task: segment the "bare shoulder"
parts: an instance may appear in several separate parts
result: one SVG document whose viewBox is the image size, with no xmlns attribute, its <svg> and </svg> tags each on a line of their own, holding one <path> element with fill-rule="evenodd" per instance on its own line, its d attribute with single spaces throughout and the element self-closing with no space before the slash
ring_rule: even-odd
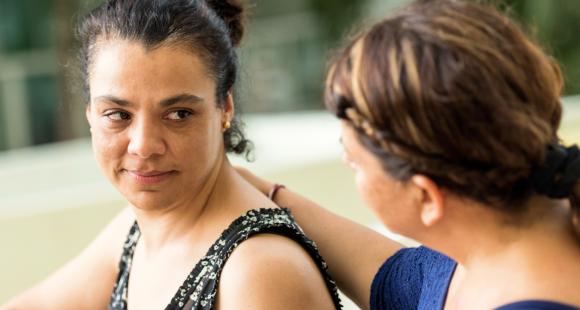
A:
<svg viewBox="0 0 580 310">
<path fill-rule="evenodd" d="M 252 237 L 240 244 L 233 252 L 223 269 L 218 291 L 217 308 L 222 309 L 334 309 L 332 299 L 321 274 L 312 258 L 297 242 L 282 236 L 271 234 L 263 234 Z"/>
</svg>

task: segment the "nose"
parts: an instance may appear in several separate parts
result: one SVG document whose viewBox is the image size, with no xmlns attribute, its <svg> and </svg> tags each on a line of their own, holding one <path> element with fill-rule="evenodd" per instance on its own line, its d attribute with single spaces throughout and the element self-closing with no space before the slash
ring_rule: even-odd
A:
<svg viewBox="0 0 580 310">
<path fill-rule="evenodd" d="M 153 121 L 143 119 L 140 121 L 134 121 L 131 129 L 130 130 L 130 139 L 128 147 L 128 153 L 132 155 L 137 156 L 144 159 L 165 154 L 167 147 L 163 136 L 163 132 Z"/>
</svg>

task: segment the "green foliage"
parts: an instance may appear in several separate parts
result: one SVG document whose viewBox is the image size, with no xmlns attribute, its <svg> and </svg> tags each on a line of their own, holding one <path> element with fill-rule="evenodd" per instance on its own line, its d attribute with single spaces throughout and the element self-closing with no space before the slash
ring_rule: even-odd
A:
<svg viewBox="0 0 580 310">
<path fill-rule="evenodd" d="M 25 0 L 17 1 L 6 1 L 4 0 L 0 2 L 0 53 L 10 53 L 34 49 L 40 49 L 50 47 L 52 43 L 53 35 L 52 4 L 48 1 Z"/>
<path fill-rule="evenodd" d="M 330 42 L 334 42 L 342 37 L 356 21 L 361 19 L 362 17 L 363 10 L 368 1 L 364 0 L 350 1 L 318 0 L 310 0 L 306 1 L 309 8 L 314 11 L 319 18 L 319 23 Z"/>
<path fill-rule="evenodd" d="M 580 94 L 580 0 L 471 0 L 481 2 L 491 2 L 497 4 L 505 11 L 520 22 L 527 31 L 550 53 L 560 62 L 566 81 L 564 95 Z M 317 14 L 323 31 L 326 35 L 328 42 L 333 44 L 341 39 L 356 22 L 364 18 L 364 8 L 372 2 L 368 0 L 346 1 L 322 0 L 306 0 L 306 5 Z M 397 2 L 393 0 L 381 0 L 388 2 Z"/>
<path fill-rule="evenodd" d="M 565 95 L 577 94 L 580 93 L 580 1 L 576 0 L 504 0 L 504 3 L 510 7 L 513 12 L 513 16 L 516 18 L 535 36 L 542 46 L 558 60 L 564 72 L 566 80 Z"/>
</svg>

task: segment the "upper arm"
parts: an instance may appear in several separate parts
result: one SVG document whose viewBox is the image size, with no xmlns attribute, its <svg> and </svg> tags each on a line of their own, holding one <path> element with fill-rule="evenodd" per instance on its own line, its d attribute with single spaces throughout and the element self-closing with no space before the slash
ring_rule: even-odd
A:
<svg viewBox="0 0 580 310">
<path fill-rule="evenodd" d="M 402 247 L 400 244 L 364 226 L 326 210 L 315 203 L 298 194 L 284 188 L 278 192 L 275 198 L 276 204 L 291 209 L 297 222 L 304 230 L 307 236 L 316 243 L 321 254 L 328 264 L 329 270 L 340 289 L 362 309 L 368 309 L 369 305 L 371 284 L 381 265 Z M 272 183 L 260 178 L 243 168 L 237 168 L 238 172 L 249 182 L 267 196 L 272 187 Z"/>
<path fill-rule="evenodd" d="M 328 264 L 330 272 L 336 281 L 339 288 L 361 308 L 365 310 L 369 308 L 371 284 L 381 265 L 402 247 L 400 244 L 362 225 L 333 213 L 319 206 L 305 198 L 288 190 L 279 191 L 276 201 L 282 206 L 290 208 L 298 223 L 304 230 L 307 236 L 316 242 L 320 252 Z"/>
<path fill-rule="evenodd" d="M 302 247 L 296 242 L 281 236 L 265 234 L 252 237 L 238 246 L 225 265 L 220 280 L 216 309 L 335 309 L 330 293 L 316 264 Z"/>
<path fill-rule="evenodd" d="M 3 306 L 2 310 L 19 309 L 106 309 L 116 278 L 118 266 L 117 266 L 122 250 L 122 246 L 126 235 L 134 219 L 130 209 L 125 209 L 98 235 L 94 241 L 77 256 L 56 271 L 46 279 L 12 299 L 9 303 Z"/>
</svg>

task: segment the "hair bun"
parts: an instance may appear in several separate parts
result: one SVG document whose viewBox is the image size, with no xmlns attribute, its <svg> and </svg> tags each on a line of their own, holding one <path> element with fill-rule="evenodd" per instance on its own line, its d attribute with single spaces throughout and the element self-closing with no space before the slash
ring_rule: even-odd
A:
<svg viewBox="0 0 580 310">
<path fill-rule="evenodd" d="M 552 144 L 547 147 L 546 157 L 544 165 L 532 173 L 531 180 L 537 193 L 542 194 L 555 199 L 560 199 L 570 197 L 574 192 L 575 186 L 580 178 L 580 148 L 576 145 L 565 147 L 559 144 Z"/>
<path fill-rule="evenodd" d="M 244 7 L 241 0 L 207 0 L 208 5 L 220 18 L 224 20 L 229 30 L 231 41 L 234 46 L 238 46 L 243 38 L 244 30 Z"/>
</svg>

